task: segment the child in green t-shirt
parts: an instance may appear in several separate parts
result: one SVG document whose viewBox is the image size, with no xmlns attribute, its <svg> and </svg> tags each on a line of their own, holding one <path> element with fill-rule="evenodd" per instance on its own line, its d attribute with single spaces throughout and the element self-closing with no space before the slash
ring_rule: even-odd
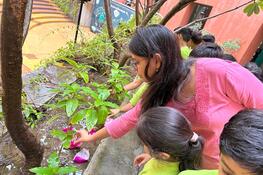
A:
<svg viewBox="0 0 263 175">
<path fill-rule="evenodd" d="M 176 110 L 172 108 L 166 107 L 156 107 L 150 109 L 142 114 L 137 125 L 137 134 L 149 151 L 149 154 L 145 153 L 140 155 L 135 158 L 134 163 L 135 165 L 140 166 L 147 162 L 142 170 L 139 175 L 177 175 L 181 171 L 188 169 L 198 169 L 200 164 L 201 159 L 201 155 L 203 147 L 203 142 L 202 138 L 192 131 L 191 124 L 182 114 Z"/>
</svg>

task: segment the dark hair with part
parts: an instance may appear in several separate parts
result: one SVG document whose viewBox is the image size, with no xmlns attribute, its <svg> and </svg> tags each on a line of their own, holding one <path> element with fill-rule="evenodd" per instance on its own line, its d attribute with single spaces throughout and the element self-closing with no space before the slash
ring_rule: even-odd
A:
<svg viewBox="0 0 263 175">
<path fill-rule="evenodd" d="M 197 46 L 191 51 L 189 56 L 192 57 L 197 58 L 204 57 L 215 58 L 219 58 L 223 57 L 224 53 L 223 49 L 218 45 L 215 43 L 211 43 L 207 42 L 209 43 L 203 43 Z"/>
<path fill-rule="evenodd" d="M 215 37 L 214 36 L 210 34 L 206 34 L 205 36 L 204 34 L 202 38 L 204 42 L 205 42 L 215 43 Z"/>
<path fill-rule="evenodd" d="M 259 68 L 257 64 L 253 62 L 249 62 L 249 63 L 244 66 L 244 67 L 250 71 L 252 73 L 262 82 L 263 82 L 263 72 L 261 68 L 260 67 Z"/>
<path fill-rule="evenodd" d="M 225 125 L 222 133 L 220 137 L 220 148 L 221 154 L 226 155 L 230 157 L 235 161 L 242 167 L 249 170 L 252 173 L 256 175 L 262 175 L 263 173 L 263 115 L 263 111 L 254 109 L 246 109 L 239 112 L 231 118 L 229 122 Z"/>
<path fill-rule="evenodd" d="M 182 82 L 187 76 L 190 71 L 183 63 L 180 52 L 179 45 L 172 31 L 161 25 L 149 25 L 151 26 L 137 28 L 137 29 L 129 44 L 129 49 L 132 54 L 143 57 L 149 61 L 147 65 L 144 73 L 149 82 L 149 87 L 142 97 L 142 112 L 144 112 L 148 109 L 152 107 L 160 106 L 164 106 L 170 99 L 174 97 L 176 98 Z M 147 75 L 150 61 L 153 57 L 157 53 L 161 55 L 161 65 L 157 73 L 151 77 Z"/>
<path fill-rule="evenodd" d="M 231 62 L 236 62 L 236 58 L 231 54 L 226 53 L 222 55 L 224 56 L 220 57 L 224 60 L 233 61 Z"/>
<path fill-rule="evenodd" d="M 194 134 L 192 130 L 190 122 L 178 111 L 172 108 L 166 107 L 155 107 L 157 108 L 152 108 L 142 114 L 139 121 L 137 125 L 137 133 L 139 137 L 142 141 L 150 150 L 153 155 L 158 159 L 158 153 L 162 152 L 166 153 L 170 155 L 172 160 L 179 162 L 179 167 L 180 171 L 187 169 L 199 169 L 200 167 L 201 158 L 203 146 L 203 141 L 202 137 L 198 136 L 195 141 L 191 140 Z"/>
</svg>

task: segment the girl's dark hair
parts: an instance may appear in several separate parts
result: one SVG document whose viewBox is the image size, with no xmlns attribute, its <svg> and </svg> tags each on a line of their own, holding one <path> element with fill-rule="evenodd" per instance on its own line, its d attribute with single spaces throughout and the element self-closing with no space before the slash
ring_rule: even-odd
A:
<svg viewBox="0 0 263 175">
<path fill-rule="evenodd" d="M 226 53 L 222 56 L 224 57 L 220 57 L 224 60 L 228 60 L 229 61 L 236 62 L 236 58 L 231 54 L 228 54 Z"/>
<path fill-rule="evenodd" d="M 173 108 L 165 107 L 155 107 L 157 108 L 152 108 L 147 111 L 143 113 L 137 125 L 137 133 L 139 137 L 142 141 L 150 150 L 153 154 L 153 156 L 157 156 L 158 159 L 157 153 L 164 152 L 170 155 L 172 159 L 179 162 L 179 167 L 180 171 L 187 169 L 197 169 L 200 167 L 201 157 L 203 146 L 203 139 L 199 136 L 195 142 L 192 142 L 191 139 L 193 137 L 193 133 L 190 122 L 179 112 Z"/>
<path fill-rule="evenodd" d="M 220 150 L 222 154 L 231 157 L 235 161 L 241 166 L 249 170 L 257 175 L 263 175 L 263 111 L 254 109 L 247 109 L 237 113 L 237 114 L 233 116 L 227 124 L 225 124 L 223 131 L 220 137 Z"/>
<path fill-rule="evenodd" d="M 200 31 L 195 31 L 190 28 L 186 27 L 188 28 L 182 28 L 178 31 L 176 33 L 181 35 L 184 41 L 187 42 L 191 40 L 192 40 L 193 43 L 197 45 L 201 43 L 203 41 L 202 34 Z"/>
<path fill-rule="evenodd" d="M 250 63 L 247 63 L 244 67 L 250 71 L 252 73 L 262 82 L 263 82 L 263 72 L 261 68 L 257 66 L 257 64 L 253 62 L 248 62 Z"/>
<path fill-rule="evenodd" d="M 205 34 L 207 35 L 203 35 L 202 40 L 205 42 L 215 43 L 215 37 L 214 36 L 210 34 Z"/>
<path fill-rule="evenodd" d="M 212 43 L 208 42 L 207 43 L 203 43 L 195 47 L 191 52 L 189 56 L 192 57 L 197 58 L 204 57 L 215 58 L 219 58 L 223 57 L 224 53 L 223 49 L 218 45 L 216 43 Z"/>
<path fill-rule="evenodd" d="M 181 35 L 184 41 L 187 42 L 191 40 L 193 30 L 190 28 L 181 28 L 180 30 L 176 32 L 176 33 Z"/>
<path fill-rule="evenodd" d="M 202 34 L 200 31 L 192 31 L 191 35 L 191 39 L 194 44 L 197 45 L 201 43 L 203 41 Z"/>
<path fill-rule="evenodd" d="M 179 90 L 180 86 L 182 82 L 187 76 L 190 70 L 183 63 L 180 52 L 179 45 L 172 31 L 161 25 L 149 25 L 151 26 L 137 28 L 137 29 L 129 44 L 129 50 L 134 54 L 138 56 L 145 57 L 148 61 L 146 68 L 144 73 L 149 82 L 149 87 L 142 97 L 142 112 L 144 112 L 148 109 L 152 107 L 159 106 L 164 106 L 172 97 L 177 98 L 177 94 Z M 150 61 L 156 53 L 161 54 L 161 65 L 157 73 L 151 77 L 147 75 Z"/>
</svg>

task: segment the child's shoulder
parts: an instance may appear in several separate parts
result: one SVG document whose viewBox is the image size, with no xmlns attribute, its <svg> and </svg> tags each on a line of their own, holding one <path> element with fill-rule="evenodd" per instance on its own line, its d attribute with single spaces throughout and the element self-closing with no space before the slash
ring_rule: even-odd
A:
<svg viewBox="0 0 263 175">
<path fill-rule="evenodd" d="M 181 172 L 180 171 L 179 175 L 218 175 L 218 170 L 186 170 Z"/>
</svg>

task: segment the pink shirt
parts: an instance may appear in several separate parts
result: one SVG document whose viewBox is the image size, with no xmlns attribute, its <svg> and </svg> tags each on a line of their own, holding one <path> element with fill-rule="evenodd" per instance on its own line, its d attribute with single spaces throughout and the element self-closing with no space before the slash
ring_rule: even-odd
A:
<svg viewBox="0 0 263 175">
<path fill-rule="evenodd" d="M 205 141 L 205 147 L 204 145 L 202 168 L 213 169 L 218 168 L 219 152 L 219 138 L 225 123 L 235 114 L 242 109 L 247 108 L 254 108 L 263 109 L 263 84 L 251 73 L 237 63 L 217 59 L 205 58 L 201 58 L 196 61 L 195 66 L 195 95 L 192 101 L 183 104 L 170 99 L 167 105 L 168 106 L 175 108 L 183 113 L 190 121 L 195 132 L 204 137 Z M 140 103 L 132 109 L 113 121 L 106 124 L 106 128 L 111 137 L 117 138 L 122 136 L 135 127 L 138 120 L 141 108 Z"/>
</svg>

